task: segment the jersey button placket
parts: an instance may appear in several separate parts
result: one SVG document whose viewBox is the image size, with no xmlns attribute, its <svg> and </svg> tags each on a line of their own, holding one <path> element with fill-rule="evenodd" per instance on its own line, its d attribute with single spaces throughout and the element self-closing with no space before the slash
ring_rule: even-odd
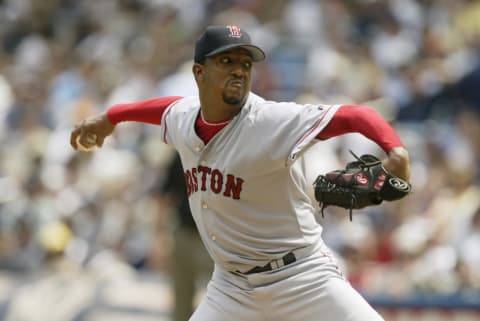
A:
<svg viewBox="0 0 480 321">
<path fill-rule="evenodd" d="M 217 236 L 209 230 L 212 222 L 210 222 L 212 219 L 211 214 L 212 216 L 211 210 L 209 207 L 208 203 L 203 199 L 201 203 L 201 205 L 202 211 L 204 215 L 203 216 L 205 224 L 205 227 L 209 236 L 210 236 L 211 241 L 216 242 L 217 240 Z M 196 152 L 200 153 L 201 152 L 202 153 L 199 157 L 198 161 L 199 165 L 203 166 L 207 166 L 207 162 L 205 158 L 208 149 L 207 148 L 203 149 L 199 146 L 195 146 L 194 148 Z"/>
<path fill-rule="evenodd" d="M 214 243 L 217 239 L 217 236 L 214 234 L 209 232 L 210 236 L 210 238 Z M 204 200 L 202 203 L 202 209 L 207 210 L 208 210 L 208 205 Z M 210 224 L 205 225 L 207 226 Z M 208 230 L 208 227 L 207 228 Z"/>
</svg>

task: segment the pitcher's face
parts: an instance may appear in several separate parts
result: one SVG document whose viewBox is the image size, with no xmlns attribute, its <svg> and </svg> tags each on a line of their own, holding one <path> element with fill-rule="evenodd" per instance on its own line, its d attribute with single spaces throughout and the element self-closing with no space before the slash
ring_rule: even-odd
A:
<svg viewBox="0 0 480 321">
<path fill-rule="evenodd" d="M 204 83 L 206 90 L 213 91 L 212 94 L 218 93 L 226 104 L 238 106 L 243 105 L 248 96 L 251 86 L 252 64 L 252 58 L 249 52 L 242 48 L 236 48 L 220 53 L 205 60 L 204 69 Z"/>
</svg>

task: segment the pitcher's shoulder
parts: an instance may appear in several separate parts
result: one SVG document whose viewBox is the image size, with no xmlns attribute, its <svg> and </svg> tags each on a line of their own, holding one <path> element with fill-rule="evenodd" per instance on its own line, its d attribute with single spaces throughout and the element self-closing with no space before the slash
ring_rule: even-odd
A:
<svg viewBox="0 0 480 321">
<path fill-rule="evenodd" d="M 200 107 L 200 101 L 198 96 L 185 96 L 187 97 L 183 97 L 177 101 L 172 105 L 175 105 L 177 109 L 178 108 L 184 110 L 186 110 L 194 108 L 198 108 L 199 105 Z"/>
<path fill-rule="evenodd" d="M 198 96 L 186 96 L 176 101 L 169 106 L 169 109 L 168 114 L 184 114 L 192 112 L 197 112 L 200 107 L 200 101 Z"/>
</svg>

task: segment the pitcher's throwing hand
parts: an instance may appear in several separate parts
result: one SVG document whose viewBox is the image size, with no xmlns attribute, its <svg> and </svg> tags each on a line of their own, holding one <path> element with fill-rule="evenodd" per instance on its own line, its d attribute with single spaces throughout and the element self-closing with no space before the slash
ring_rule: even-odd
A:
<svg viewBox="0 0 480 321">
<path fill-rule="evenodd" d="M 93 150 L 97 147 L 102 147 L 106 137 L 112 134 L 115 126 L 111 123 L 106 115 L 100 115 L 83 121 L 75 127 L 71 134 L 70 141 L 71 146 L 76 150 L 89 152 Z"/>
</svg>

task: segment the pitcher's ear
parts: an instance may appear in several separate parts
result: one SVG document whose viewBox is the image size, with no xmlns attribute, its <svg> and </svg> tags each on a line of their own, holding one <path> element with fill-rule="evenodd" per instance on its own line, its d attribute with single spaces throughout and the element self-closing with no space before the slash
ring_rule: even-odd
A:
<svg viewBox="0 0 480 321">
<path fill-rule="evenodd" d="M 203 65 L 199 64 L 200 63 L 195 63 L 192 68 L 192 71 L 196 80 L 202 80 L 204 79 L 203 70 Z"/>
</svg>

